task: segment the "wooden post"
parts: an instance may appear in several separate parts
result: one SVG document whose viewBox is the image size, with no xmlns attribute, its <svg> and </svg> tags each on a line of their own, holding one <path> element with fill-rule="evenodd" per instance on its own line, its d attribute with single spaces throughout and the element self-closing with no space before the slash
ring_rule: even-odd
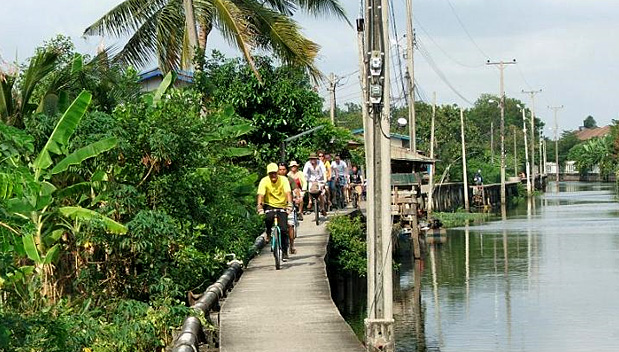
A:
<svg viewBox="0 0 619 352">
<path fill-rule="evenodd" d="M 429 178 L 429 182 L 428 201 L 427 210 L 428 220 L 433 212 L 433 201 L 434 185 L 434 181 L 435 169 L 436 165 L 433 161 L 430 170 Z M 430 148 L 430 158 L 434 160 L 434 132 L 435 128 L 436 106 L 436 92 L 434 92 L 433 95 L 432 116 L 431 121 Z"/>
<path fill-rule="evenodd" d="M 462 157 L 463 169 L 464 194 L 464 202 L 466 211 L 470 210 L 469 206 L 468 189 L 467 167 L 466 160 L 465 134 L 464 133 L 464 112 L 462 108 L 460 109 L 461 131 Z"/>
</svg>

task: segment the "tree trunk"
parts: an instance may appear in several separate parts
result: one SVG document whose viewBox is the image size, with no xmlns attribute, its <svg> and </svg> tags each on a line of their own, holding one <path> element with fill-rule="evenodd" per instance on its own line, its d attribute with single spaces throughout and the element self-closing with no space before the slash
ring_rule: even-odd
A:
<svg viewBox="0 0 619 352">
<path fill-rule="evenodd" d="M 185 12 L 186 26 L 186 30 L 189 41 L 190 57 L 193 58 L 194 51 L 197 46 L 198 39 L 196 29 L 196 25 L 193 6 L 193 0 L 183 0 L 183 7 Z"/>
</svg>

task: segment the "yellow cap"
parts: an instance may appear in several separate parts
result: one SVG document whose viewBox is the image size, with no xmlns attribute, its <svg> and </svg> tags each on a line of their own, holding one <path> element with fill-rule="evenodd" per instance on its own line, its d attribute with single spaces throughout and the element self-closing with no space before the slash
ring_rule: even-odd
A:
<svg viewBox="0 0 619 352">
<path fill-rule="evenodd" d="M 278 165 L 275 163 L 271 163 L 267 165 L 267 174 L 270 173 L 274 172 L 278 172 Z"/>
</svg>

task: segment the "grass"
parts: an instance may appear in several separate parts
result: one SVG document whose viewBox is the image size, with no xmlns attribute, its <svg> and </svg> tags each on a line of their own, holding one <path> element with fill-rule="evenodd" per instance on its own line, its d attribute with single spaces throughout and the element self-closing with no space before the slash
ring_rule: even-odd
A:
<svg viewBox="0 0 619 352">
<path fill-rule="evenodd" d="M 447 228 L 460 227 L 472 222 L 475 223 L 480 223 L 488 220 L 491 214 L 485 213 L 471 213 L 463 211 L 458 211 L 456 212 L 437 212 L 433 213 L 434 217 L 439 219 L 443 224 L 444 227 Z"/>
</svg>

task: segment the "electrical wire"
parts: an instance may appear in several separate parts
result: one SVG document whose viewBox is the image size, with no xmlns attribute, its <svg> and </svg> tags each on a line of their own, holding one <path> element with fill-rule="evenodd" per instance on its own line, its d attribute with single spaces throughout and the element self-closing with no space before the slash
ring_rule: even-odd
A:
<svg viewBox="0 0 619 352">
<path fill-rule="evenodd" d="M 442 71 L 435 62 L 430 54 L 424 47 L 421 40 L 417 40 L 417 44 L 419 51 L 426 60 L 432 69 L 445 84 L 459 97 L 465 102 L 471 105 L 475 105 L 456 89 L 451 82 L 450 82 Z"/>
<path fill-rule="evenodd" d="M 458 14 L 450 0 L 446 0 L 452 12 L 456 18 L 461 27 L 464 31 L 467 36 L 481 54 L 485 60 L 486 59 L 490 57 L 484 52 L 473 38 L 460 18 Z"/>
<path fill-rule="evenodd" d="M 481 63 L 478 65 L 472 65 L 466 64 L 462 62 L 455 58 L 440 46 L 423 26 L 419 20 L 414 16 L 413 16 L 418 28 L 422 29 L 421 30 L 430 41 L 449 59 L 458 65 L 459 65 L 466 68 L 480 68 L 485 66 L 485 64 Z"/>
</svg>

